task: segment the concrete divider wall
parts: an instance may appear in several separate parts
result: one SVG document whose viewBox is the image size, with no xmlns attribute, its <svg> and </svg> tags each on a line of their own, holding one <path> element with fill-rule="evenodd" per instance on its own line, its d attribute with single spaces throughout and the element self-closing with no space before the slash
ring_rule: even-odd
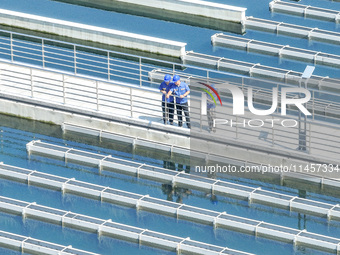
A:
<svg viewBox="0 0 340 255">
<path fill-rule="evenodd" d="M 197 0 L 114 0 L 116 1 L 145 6 L 153 8 L 162 9 L 194 15 L 204 16 L 207 17 L 229 21 L 241 23 L 245 18 L 245 14 L 246 8 L 235 7 L 233 6 Z"/>
<path fill-rule="evenodd" d="M 95 42 L 147 52 L 175 57 L 181 57 L 185 55 L 185 49 L 186 43 L 136 34 L 110 29 L 98 27 L 55 19 L 34 15 L 0 9 L 0 24 L 8 26 L 31 30 L 73 38 L 82 40 Z"/>
</svg>

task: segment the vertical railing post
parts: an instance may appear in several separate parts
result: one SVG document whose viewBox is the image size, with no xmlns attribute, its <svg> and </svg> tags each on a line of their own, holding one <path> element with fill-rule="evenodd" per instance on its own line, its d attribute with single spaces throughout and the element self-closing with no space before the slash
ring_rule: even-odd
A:
<svg viewBox="0 0 340 255">
<path fill-rule="evenodd" d="M 167 103 L 167 99 L 165 96 L 164 103 L 165 117 L 165 123 L 163 124 L 167 124 L 168 123 L 169 115 Z"/>
<path fill-rule="evenodd" d="M 311 153 L 311 134 L 312 136 L 311 127 L 311 122 L 309 122 L 309 150 L 308 151 L 310 155 Z"/>
<path fill-rule="evenodd" d="M 236 130 L 235 128 L 236 135 L 235 133 L 236 136 L 236 140 L 238 137 L 238 124 L 237 126 L 238 120 L 238 116 L 236 116 Z"/>
<path fill-rule="evenodd" d="M 278 98 L 279 96 L 278 101 L 279 102 L 281 101 L 279 101 L 280 97 L 279 86 L 279 84 L 277 84 Z M 276 112 L 279 113 L 279 109 L 281 109 L 281 104 L 279 103 L 277 108 Z"/>
<path fill-rule="evenodd" d="M 30 75 L 31 89 L 31 96 L 33 99 L 34 95 L 34 91 L 33 76 L 33 72 L 31 67 L 30 69 Z"/>
<path fill-rule="evenodd" d="M 63 104 L 67 103 L 66 102 L 66 95 L 65 80 L 65 76 L 66 75 L 62 74 L 62 78 L 63 90 Z"/>
<path fill-rule="evenodd" d="M 77 74 L 77 58 L 76 49 L 76 45 L 74 45 L 74 72 L 76 76 Z"/>
<path fill-rule="evenodd" d="M 130 88 L 130 114 L 132 119 L 133 117 L 133 99 L 132 94 L 133 92 L 131 86 Z"/>
<path fill-rule="evenodd" d="M 10 43 L 11 57 L 11 62 L 15 61 L 14 60 L 13 44 L 13 35 L 14 34 L 10 33 Z"/>
<path fill-rule="evenodd" d="M 110 75 L 111 77 L 110 72 L 110 53 L 108 50 L 107 54 L 107 58 L 108 70 L 108 79 L 110 82 Z"/>
<path fill-rule="evenodd" d="M 312 96 L 313 94 L 312 108 L 312 116 L 313 114 L 312 118 L 314 121 L 315 117 L 314 118 L 315 110 L 315 92 L 313 89 Z"/>
<path fill-rule="evenodd" d="M 139 74 L 140 84 L 140 88 L 142 85 L 142 60 L 140 56 L 139 59 Z"/>
<path fill-rule="evenodd" d="M 43 68 L 45 68 L 45 55 L 44 50 L 45 52 L 44 47 L 44 39 L 42 39 L 42 60 Z"/>
<path fill-rule="evenodd" d="M 96 110 L 99 111 L 99 83 L 100 82 L 96 81 Z"/>
<path fill-rule="evenodd" d="M 275 124 L 274 126 L 274 116 L 272 116 L 273 121 L 272 124 L 273 122 L 272 131 L 272 146 L 274 146 L 275 139 L 274 128 Z"/>
<path fill-rule="evenodd" d="M 202 114 L 203 116 L 202 111 L 202 105 L 203 107 L 202 102 L 202 98 L 200 101 L 200 109 L 199 107 L 200 113 L 200 132 L 202 132 Z M 209 122 L 208 124 L 210 125 Z"/>
</svg>

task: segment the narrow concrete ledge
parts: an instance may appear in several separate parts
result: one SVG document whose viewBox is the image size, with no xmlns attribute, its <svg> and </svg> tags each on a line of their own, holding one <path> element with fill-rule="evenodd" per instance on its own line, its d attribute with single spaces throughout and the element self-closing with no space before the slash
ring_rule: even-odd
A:
<svg viewBox="0 0 340 255">
<path fill-rule="evenodd" d="M 153 8 L 162 9 L 184 13 L 206 17 L 241 23 L 245 18 L 245 14 L 246 8 L 241 8 L 228 5 L 209 2 L 197 0 L 151 0 L 119 0 L 122 2 L 127 2 L 131 4 L 136 4 Z"/>
<path fill-rule="evenodd" d="M 0 9 L 0 24 L 13 27 L 41 32 L 49 34 L 56 34 L 58 35 L 81 40 L 95 42 L 114 46 L 142 51 L 157 54 L 179 58 L 185 55 L 185 49 L 186 43 L 179 42 L 132 33 L 82 24 L 55 19 L 34 15 Z"/>
<path fill-rule="evenodd" d="M 246 19 L 245 14 L 246 8 L 242 8 L 228 5 L 210 2 L 206 1 L 194 0 L 98 0 L 94 3 L 90 3 L 86 0 L 56 0 L 58 1 L 89 6 L 95 6 L 111 10 L 113 5 L 120 4 L 124 4 L 125 8 L 131 8 L 135 9 L 136 5 L 143 8 L 147 8 L 155 10 L 162 13 L 167 12 L 174 12 L 174 13 L 190 15 L 207 18 L 219 20 L 232 22 L 241 23 Z"/>
<path fill-rule="evenodd" d="M 192 7 L 174 8 L 168 8 L 170 1 L 157 1 L 157 3 L 162 2 L 163 6 L 160 8 L 157 4 L 157 7 L 153 7 L 152 2 L 147 0 L 141 1 L 132 1 L 110 0 L 98 0 L 94 1 L 82 0 L 53 0 L 60 2 L 88 7 L 127 14 L 137 16 L 147 17 L 159 20 L 163 20 L 183 24 L 216 30 L 240 34 L 245 34 L 245 28 L 243 22 L 243 11 L 241 11 L 240 22 L 236 13 L 232 15 L 231 14 L 213 16 L 213 15 L 202 16 L 204 15 L 203 11 L 207 12 L 206 6 L 203 6 L 208 2 L 204 2 L 201 6 L 203 10 L 198 13 L 196 12 L 192 12 Z M 188 4 L 183 1 L 171 1 L 175 2 L 183 4 L 181 5 Z M 222 10 L 216 10 L 220 13 L 226 9 L 222 7 Z M 231 7 L 233 10 L 235 7 Z"/>
</svg>

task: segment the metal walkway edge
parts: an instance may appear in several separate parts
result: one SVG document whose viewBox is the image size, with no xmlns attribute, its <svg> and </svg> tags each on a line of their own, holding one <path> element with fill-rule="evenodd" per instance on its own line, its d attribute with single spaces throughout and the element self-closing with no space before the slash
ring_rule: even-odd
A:
<svg viewBox="0 0 340 255">
<path fill-rule="evenodd" d="M 71 179 L 8 165 L 0 163 L 0 177 L 8 179 L 23 182 L 27 182 L 28 186 L 32 184 L 61 190 L 63 193 L 68 191 L 75 194 L 87 197 L 91 197 L 115 204 L 122 204 L 130 206 L 134 206 L 138 209 L 144 209 L 153 212 L 172 216 L 178 219 L 180 218 L 211 225 L 215 228 L 220 227 L 228 229 L 233 229 L 241 232 L 245 232 L 258 236 L 260 235 L 271 239 L 295 243 L 300 234 L 300 230 L 277 225 L 228 214 L 225 212 L 222 213 L 201 208 L 154 198 L 147 195 L 142 195 L 102 186 L 90 183 L 78 181 L 71 177 Z M 313 240 L 314 245 L 317 241 L 319 248 L 329 248 L 323 242 L 328 242 L 337 245 L 340 240 L 326 236 L 304 231 L 303 235 Z M 303 244 L 308 245 L 307 239 Z"/>
<path fill-rule="evenodd" d="M 192 240 L 189 238 L 184 238 L 176 236 L 168 235 L 162 233 L 127 225 L 114 222 L 111 220 L 105 220 L 71 212 L 57 209 L 36 204 L 35 202 L 31 203 L 6 197 L 0 196 L 0 206 L 1 210 L 11 213 L 20 214 L 24 217 L 32 217 L 39 220 L 46 221 L 63 226 L 90 232 L 96 232 L 99 236 L 103 235 L 135 242 L 168 250 L 174 250 L 178 252 L 189 252 L 192 254 L 220 255 L 221 254 L 244 255 L 249 254 L 244 252 Z"/>
<path fill-rule="evenodd" d="M 298 59 L 303 61 L 312 62 L 315 64 L 319 64 L 328 65 L 335 67 L 340 68 L 340 56 L 332 54 L 308 50 L 300 48 L 292 47 L 288 45 L 280 45 L 241 37 L 237 37 L 228 35 L 222 33 L 218 33 L 211 36 L 211 40 L 214 45 L 225 47 L 241 48 L 242 50 L 259 52 L 264 54 L 275 55 L 279 57 L 283 57 L 293 59 Z"/>
<path fill-rule="evenodd" d="M 230 71 L 239 73 L 255 77 L 265 77 L 272 80 L 278 80 L 283 82 L 295 84 L 299 84 L 301 77 L 302 73 L 295 71 L 283 69 L 262 65 L 259 63 L 252 63 L 246 62 L 220 57 L 198 53 L 191 51 L 192 52 L 187 52 L 184 58 L 184 62 L 188 63 L 192 63 L 196 65 L 203 65 L 219 71 Z M 326 91 L 340 93 L 340 80 L 326 77 L 317 76 L 313 75 L 310 79 L 308 85 L 309 88 L 317 89 Z M 339 41 L 340 43 L 340 36 Z"/>
<path fill-rule="evenodd" d="M 71 245 L 65 246 L 53 243 L 43 241 L 43 240 L 36 239 L 29 237 L 15 234 L 10 232 L 0 231 L 0 246 L 9 247 L 15 250 L 19 250 L 23 253 L 26 252 L 35 254 L 68 255 L 100 255 L 98 254 L 89 252 L 73 248 Z"/>
<path fill-rule="evenodd" d="M 177 186 L 210 192 L 225 196 L 229 196 L 248 200 L 250 202 L 256 202 L 276 207 L 278 207 L 328 218 L 329 219 L 340 220 L 340 206 L 311 200 L 264 190 L 243 185 L 236 184 L 224 181 L 207 178 L 189 174 L 182 172 L 178 172 L 152 166 L 112 157 L 109 155 L 102 155 L 51 144 L 43 142 L 39 141 L 32 141 L 26 145 L 28 153 L 39 153 L 45 155 L 52 156 L 65 159 L 88 164 L 97 165 L 100 171 L 103 168 L 112 171 L 118 171 L 124 174 L 135 175 L 138 177 L 149 179 L 171 184 Z"/>
<path fill-rule="evenodd" d="M 247 17 L 245 23 L 246 29 L 254 29 L 262 31 L 267 31 L 272 32 L 278 34 L 283 34 L 296 37 L 300 37 L 327 42 L 328 43 L 333 43 L 338 44 L 340 41 L 340 33 L 321 29 L 301 26 L 293 24 L 263 19 L 251 17 Z"/>
<path fill-rule="evenodd" d="M 94 128 L 91 128 L 79 125 L 67 123 L 63 123 L 61 126 L 63 133 L 67 131 L 77 132 L 80 133 L 99 137 L 99 139 L 103 139 L 101 138 L 117 141 L 123 142 L 130 143 L 134 146 L 138 145 L 156 149 L 158 150 L 167 151 L 171 153 L 177 153 L 183 155 L 190 155 L 190 151 L 186 147 L 176 146 L 176 145 L 159 142 L 154 141 L 141 138 L 118 134 Z"/>
<path fill-rule="evenodd" d="M 118 141 L 132 144 L 134 146 L 138 145 L 156 149 L 166 151 L 170 153 L 177 153 L 183 155 L 189 155 L 193 151 L 183 147 L 178 147 L 173 145 L 154 142 L 154 141 L 123 135 L 112 133 L 104 130 L 92 128 L 87 127 L 69 123 L 63 123 L 61 127 L 64 134 L 68 131 L 75 132 L 92 136 L 96 136 L 100 139 L 104 138 L 113 141 Z M 328 186 L 334 188 L 340 188 L 340 180 L 332 178 L 328 178 L 321 176 L 311 174 L 301 173 L 297 173 L 283 172 L 279 174 L 280 176 L 280 181 L 283 182 L 285 178 L 292 178 L 318 184 L 322 186 Z M 206 158 L 207 161 L 212 160 L 220 162 L 224 162 L 235 165 L 240 166 L 244 166 L 257 165 L 256 163 L 249 161 L 243 161 L 231 158 L 223 157 L 217 155 L 211 154 L 200 153 L 198 150 L 194 152 L 196 158 L 197 157 Z"/>
<path fill-rule="evenodd" d="M 275 0 L 269 3 L 269 9 L 273 12 L 278 12 L 291 13 L 296 15 L 300 15 L 305 17 L 309 17 L 309 16 L 314 18 L 319 19 L 331 21 L 338 22 L 340 18 L 340 11 L 316 7 L 309 5 L 303 5 L 295 3 L 288 2 L 284 2 L 279 0 Z"/>
</svg>

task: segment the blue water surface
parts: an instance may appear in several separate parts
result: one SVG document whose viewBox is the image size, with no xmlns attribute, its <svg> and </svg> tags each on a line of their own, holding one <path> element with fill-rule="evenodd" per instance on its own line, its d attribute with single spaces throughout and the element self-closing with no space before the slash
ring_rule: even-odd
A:
<svg viewBox="0 0 340 255">
<path fill-rule="evenodd" d="M 187 43 L 186 50 L 192 50 L 196 52 L 239 60 L 254 63 L 260 63 L 264 65 L 302 72 L 307 64 L 299 61 L 282 59 L 275 57 L 254 53 L 248 53 L 241 50 L 229 49 L 218 47 L 212 47 L 210 38 L 213 34 L 222 32 L 233 35 L 242 36 L 222 31 L 197 27 L 144 17 L 131 15 L 68 4 L 56 1 L 44 0 L 2 0 L 0 4 L 1 8 L 70 21 L 102 27 L 114 29 L 172 40 L 179 41 Z M 250 16 L 305 26 L 339 32 L 340 30 L 339 25 L 334 22 L 324 21 L 285 14 L 273 13 L 269 12 L 269 0 L 252 1 L 244 0 L 238 1 L 234 0 L 224 1 L 215 0 L 215 2 L 243 7 L 247 7 L 246 16 Z M 340 55 L 340 49 L 337 45 L 299 38 L 252 30 L 247 30 L 243 36 L 247 38 L 297 47 L 334 54 Z M 298 3 L 336 10 L 340 10 L 340 3 L 331 1 L 309 1 L 305 0 Z M 338 69 L 321 65 L 317 65 L 314 75 L 326 76 L 338 78 Z"/>
<path fill-rule="evenodd" d="M 60 131 L 42 132 L 42 124 L 28 121 L 25 126 L 31 126 L 31 129 L 7 125 L 8 118 L 0 118 L 2 121 L 0 131 L 0 160 L 4 163 L 87 182 L 160 198 L 183 202 L 190 205 L 258 220 L 335 237 L 339 238 L 340 223 L 321 218 L 256 204 L 249 205 L 246 201 L 217 196 L 217 202 L 212 203 L 210 195 L 193 190 L 179 190 L 173 195 L 168 195 L 169 187 L 156 182 L 107 171 L 99 172 L 98 168 L 35 155 L 27 155 L 25 144 L 33 140 L 37 140 L 75 148 L 105 155 L 110 155 L 162 167 L 165 163 L 158 154 L 145 156 L 134 152 L 128 145 L 122 145 L 118 149 L 108 148 L 97 142 L 86 143 L 63 137 Z M 111 204 L 56 191 L 7 180 L 0 179 L 0 195 L 87 215 L 103 219 L 109 219 L 121 223 L 183 237 L 190 236 L 191 239 L 258 254 L 296 254 L 328 254 L 305 248 L 236 232 L 181 220 L 144 211 Z M 211 46 L 210 36 L 219 32 L 236 35 L 228 32 L 191 26 L 165 21 L 67 4 L 55 1 L 43 0 L 1 0 L 0 8 L 55 18 L 92 25 L 180 41 L 187 43 L 187 50 L 292 70 L 303 71 L 306 63 L 237 50 Z M 65 245 L 73 244 L 73 247 L 102 254 L 175 254 L 169 252 L 106 237 L 98 238 L 97 234 L 85 232 L 31 219 L 24 219 L 20 216 L 0 213 L 0 230 L 7 231 Z M 276 13 L 270 13 L 268 0 L 255 1 L 243 0 L 215 0 L 214 2 L 247 7 L 246 15 L 340 32 L 339 26 L 335 23 Z M 336 45 L 251 30 L 247 30 L 243 37 L 331 53 L 340 55 L 340 48 Z M 224 177 L 229 181 L 246 184 L 254 187 L 263 186 L 267 189 L 293 195 L 298 195 L 299 190 L 250 180 Z M 298 3 L 340 10 L 340 3 L 323 0 L 303 0 Z M 307 192 L 306 197 L 333 204 L 340 203 L 340 198 Z M 318 65 L 315 74 L 323 76 L 337 77 L 338 69 Z M 17 252 L 0 248 L 0 254 L 18 254 Z M 179 163 L 176 158 L 171 158 L 174 163 Z M 51 130 L 59 130 L 55 127 Z"/>
<path fill-rule="evenodd" d="M 112 204 L 57 191 L 2 179 L 0 185 L 0 195 L 29 202 L 34 202 L 47 206 L 103 219 L 109 219 L 121 223 L 183 237 L 191 236 L 191 239 L 259 254 L 270 254 L 274 249 L 279 254 L 308 254 L 311 250 L 299 247 L 295 250 L 292 245 L 236 232 L 195 223 L 131 208 Z M 96 142 L 84 144 L 73 140 L 64 139 L 60 132 L 52 133 L 48 135 L 39 133 L 42 124 L 37 124 L 29 131 L 6 126 L 1 126 L 0 147 L 0 159 L 4 163 L 61 176 L 111 187 L 141 194 L 146 194 L 163 199 L 170 199 L 161 183 L 146 180 L 106 171 L 99 172 L 97 168 L 74 163 L 66 163 L 61 159 L 53 159 L 33 154 L 28 157 L 25 145 L 32 140 L 38 140 L 88 151 L 96 153 L 109 154 L 126 159 L 134 159 L 138 162 L 150 162 L 150 164 L 161 166 L 163 162 L 151 157 L 147 159 L 143 156 L 137 155 L 127 146 L 120 146 L 126 150 L 119 151 L 98 146 Z M 260 220 L 289 227 L 301 229 L 305 228 L 309 231 L 331 236 L 337 237 L 340 223 L 333 221 L 329 222 L 325 219 L 301 214 L 257 204 L 248 205 L 248 202 L 230 198 L 218 196 L 218 202 L 212 203 L 208 194 L 192 190 L 179 190 L 171 199 L 175 202 L 180 195 L 183 203 L 220 212 L 225 211 L 234 215 Z M 104 237 L 98 239 L 97 235 L 67 228 L 39 221 L 3 213 L 1 217 L 1 230 L 67 245 L 71 244 L 75 247 L 102 254 L 112 254 L 112 251 L 122 252 L 126 250 L 132 253 L 145 254 L 169 254 L 159 250 L 126 242 Z M 295 194 L 297 190 L 266 184 L 268 190 L 280 189 L 287 194 Z M 262 184 L 255 181 L 248 180 L 248 185 L 256 186 Z M 320 196 L 319 201 L 329 202 L 321 196 L 316 194 L 313 196 Z M 338 203 L 340 199 L 332 198 Z M 176 162 L 176 157 L 171 160 Z M 242 180 L 237 181 L 242 184 Z"/>
</svg>

